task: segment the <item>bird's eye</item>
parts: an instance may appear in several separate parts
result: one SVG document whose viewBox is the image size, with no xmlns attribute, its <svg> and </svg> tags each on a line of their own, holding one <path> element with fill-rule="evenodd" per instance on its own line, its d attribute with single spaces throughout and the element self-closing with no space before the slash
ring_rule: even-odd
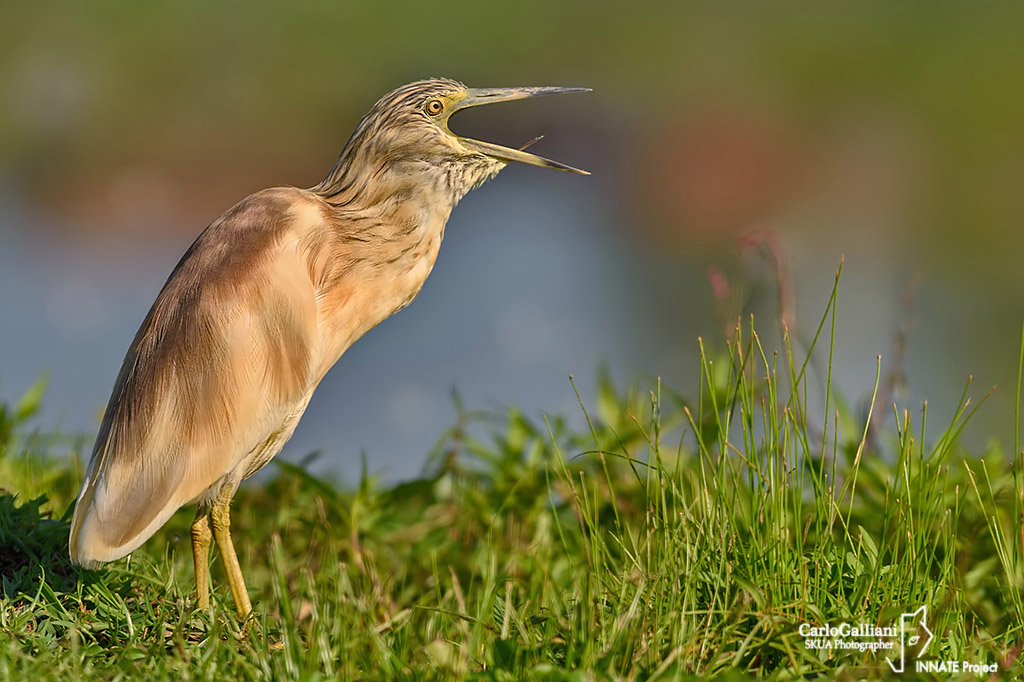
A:
<svg viewBox="0 0 1024 682">
<path fill-rule="evenodd" d="M 438 99 L 432 99 L 427 102 L 425 106 L 425 110 L 428 114 L 433 116 L 439 114 L 443 111 L 444 107 L 442 102 Z"/>
</svg>

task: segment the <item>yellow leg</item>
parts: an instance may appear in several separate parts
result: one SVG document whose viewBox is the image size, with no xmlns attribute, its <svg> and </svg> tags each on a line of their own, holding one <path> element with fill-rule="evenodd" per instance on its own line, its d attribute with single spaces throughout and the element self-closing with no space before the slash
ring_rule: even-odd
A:
<svg viewBox="0 0 1024 682">
<path fill-rule="evenodd" d="M 209 604 L 209 571 L 208 554 L 212 537 L 208 515 L 205 511 L 200 510 L 192 524 L 190 533 L 194 560 L 196 585 L 197 604 L 199 608 L 207 608 Z"/>
<path fill-rule="evenodd" d="M 230 502 L 234 492 L 234 488 L 229 488 L 220 493 L 211 510 L 209 516 L 213 532 L 226 573 L 240 619 L 245 619 L 251 611 L 251 605 L 237 557 L 230 535 Z"/>
</svg>

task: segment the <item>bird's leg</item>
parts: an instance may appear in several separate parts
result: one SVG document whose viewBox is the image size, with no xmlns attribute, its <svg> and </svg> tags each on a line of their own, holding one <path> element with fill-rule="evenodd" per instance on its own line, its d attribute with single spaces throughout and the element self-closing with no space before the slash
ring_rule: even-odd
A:
<svg viewBox="0 0 1024 682">
<path fill-rule="evenodd" d="M 212 536 L 208 511 L 201 508 L 192 523 L 190 531 L 195 570 L 197 603 L 199 608 L 207 608 L 209 604 L 209 571 L 208 554 Z"/>
<path fill-rule="evenodd" d="M 230 534 L 230 502 L 235 490 L 235 486 L 225 486 L 217 496 L 209 515 L 213 533 L 226 572 L 237 610 L 240 619 L 245 619 L 251 611 L 251 604 Z"/>
</svg>

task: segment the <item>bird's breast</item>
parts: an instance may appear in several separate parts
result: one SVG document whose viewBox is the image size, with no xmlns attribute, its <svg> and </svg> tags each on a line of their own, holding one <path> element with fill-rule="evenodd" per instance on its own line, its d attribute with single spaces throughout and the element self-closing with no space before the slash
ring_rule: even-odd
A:
<svg viewBox="0 0 1024 682">
<path fill-rule="evenodd" d="M 349 346 L 371 329 L 412 302 L 422 288 L 436 261 L 449 211 L 392 216 L 392 223 L 385 225 L 379 233 L 365 241 L 352 241 L 344 248 L 347 256 L 323 260 L 338 263 L 336 274 L 322 277 L 317 299 L 325 346 L 323 374 L 329 369 Z"/>
</svg>

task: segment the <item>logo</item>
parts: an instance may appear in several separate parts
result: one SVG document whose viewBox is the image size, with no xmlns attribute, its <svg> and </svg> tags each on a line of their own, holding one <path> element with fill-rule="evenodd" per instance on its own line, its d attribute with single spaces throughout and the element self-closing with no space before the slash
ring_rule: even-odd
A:
<svg viewBox="0 0 1024 682">
<path fill-rule="evenodd" d="M 917 611 L 901 614 L 899 625 L 899 652 L 898 663 L 894 663 L 894 659 L 890 657 L 886 659 L 891 669 L 897 673 L 904 673 L 908 649 L 917 646 L 922 638 L 921 630 L 928 636 L 917 651 L 917 657 L 923 655 L 934 638 L 934 635 L 927 625 L 927 605 L 922 605 Z"/>
<path fill-rule="evenodd" d="M 799 626 L 798 633 L 804 640 L 804 648 L 819 650 L 869 652 L 884 652 L 886 661 L 893 672 L 899 674 L 907 672 L 909 663 L 913 672 L 990 674 L 999 671 L 999 665 L 995 662 L 990 663 L 947 659 L 943 660 L 934 657 L 922 660 L 933 644 L 935 636 L 929 626 L 927 606 L 923 605 L 914 611 L 902 613 L 898 621 L 882 626 L 864 622 L 816 625 L 804 622 Z"/>
</svg>

